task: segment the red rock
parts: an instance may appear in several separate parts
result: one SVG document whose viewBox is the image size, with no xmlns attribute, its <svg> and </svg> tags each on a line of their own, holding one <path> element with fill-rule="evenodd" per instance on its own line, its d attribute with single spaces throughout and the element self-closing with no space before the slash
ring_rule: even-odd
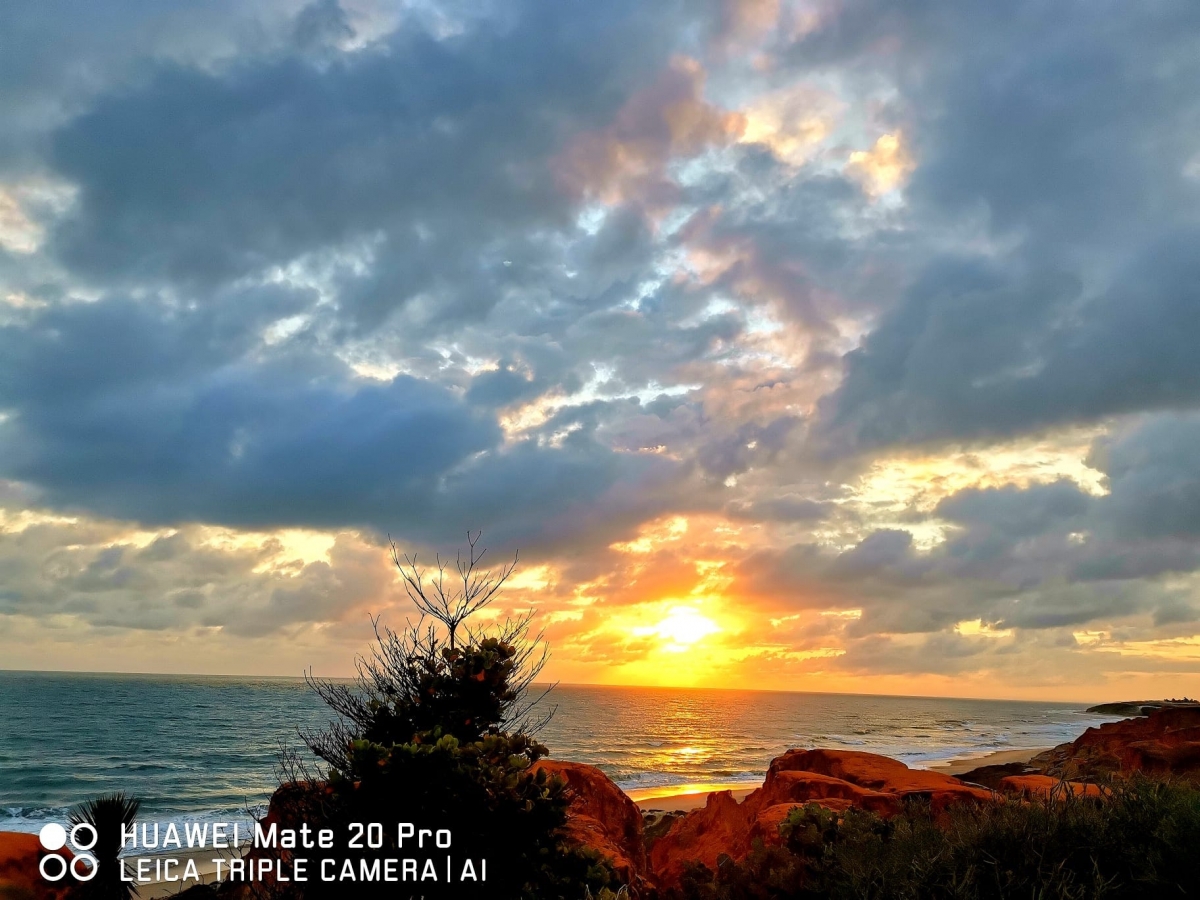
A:
<svg viewBox="0 0 1200 900">
<path fill-rule="evenodd" d="M 795 805 L 816 802 L 824 806 L 828 800 L 846 801 L 846 804 L 884 815 L 892 815 L 901 809 L 901 800 L 896 794 L 873 790 L 834 776 L 806 771 L 785 770 L 770 773 L 761 790 L 763 796 L 756 798 L 760 809 L 779 804 Z"/>
<path fill-rule="evenodd" d="M 698 862 L 714 869 L 718 858 L 723 853 L 740 860 L 749 851 L 752 839 L 751 835 L 758 808 L 749 805 L 749 797 L 739 804 L 728 790 L 709 794 L 705 807 L 690 811 L 675 822 L 668 833 L 653 844 L 650 855 L 650 866 L 660 887 L 677 885 L 684 870 L 689 864 Z M 771 820 L 776 820 L 776 827 L 795 804 L 785 804 L 785 810 L 772 812 Z"/>
<path fill-rule="evenodd" d="M 893 795 L 901 799 L 919 798 L 928 801 L 936 813 L 953 803 L 967 801 L 986 801 L 991 799 L 990 791 L 967 785 L 951 776 L 929 771 L 912 769 L 897 760 L 865 752 L 815 749 L 811 750 L 793 750 L 773 760 L 768 771 L 768 781 L 775 775 L 789 771 L 804 771 L 826 775 L 872 791 Z"/>
<path fill-rule="evenodd" d="M 888 817 L 902 810 L 905 799 L 916 798 L 929 802 L 936 813 L 953 803 L 991 801 L 992 792 L 969 786 L 947 775 L 911 769 L 897 760 L 862 752 L 826 750 L 793 750 L 772 761 L 763 785 L 738 805 L 729 791 L 711 794 L 705 807 L 694 810 L 677 820 L 667 834 L 654 844 L 649 865 L 661 887 L 677 885 L 684 869 L 694 861 L 714 869 L 721 854 L 738 861 L 748 854 L 756 838 L 766 844 L 779 843 L 779 826 L 796 806 L 813 803 L 840 813 L 854 806 Z"/>
<path fill-rule="evenodd" d="M 1200 707 L 1161 708 L 1147 716 L 1128 719 L 1087 729 L 1076 741 L 1055 748 L 1032 761 L 1047 774 L 1057 776 L 1116 774 L 1140 772 L 1200 777 Z"/>
<path fill-rule="evenodd" d="M 1103 792 L 1097 784 L 1064 781 L 1048 775 L 1029 775 L 1007 776 L 1000 780 L 1000 792 L 1039 798 L 1052 798 L 1063 796 L 1066 791 L 1070 791 L 1074 796 L 1103 797 Z"/>
<path fill-rule="evenodd" d="M 1171 742 L 1159 740 L 1136 741 L 1128 744 L 1121 755 L 1122 769 L 1140 771 L 1157 774 L 1168 774 L 1187 775 L 1200 772 L 1200 740 Z"/>
<path fill-rule="evenodd" d="M 541 770 L 566 781 L 571 794 L 568 810 L 567 837 L 576 843 L 594 849 L 610 859 L 618 876 L 636 892 L 648 872 L 644 838 L 642 814 L 634 802 L 598 768 L 585 764 L 545 759 L 535 764 L 535 771 Z"/>
<path fill-rule="evenodd" d="M 63 881 L 50 883 L 44 880 L 39 871 L 40 860 L 46 854 L 36 834 L 0 832 L 0 898 L 16 900 L 66 900 L 71 897 L 73 883 L 69 875 Z M 65 848 L 57 852 L 69 861 L 73 854 Z"/>
</svg>

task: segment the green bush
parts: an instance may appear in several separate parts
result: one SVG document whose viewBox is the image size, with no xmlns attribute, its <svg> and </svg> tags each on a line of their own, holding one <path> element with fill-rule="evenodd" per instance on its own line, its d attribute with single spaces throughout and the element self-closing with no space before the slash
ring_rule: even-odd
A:
<svg viewBox="0 0 1200 900">
<path fill-rule="evenodd" d="M 340 838 L 352 822 L 384 824 L 382 847 L 352 851 L 342 842 L 327 854 L 334 858 L 423 856 L 429 853 L 396 847 L 396 822 L 410 822 L 421 828 L 451 830 L 456 868 L 465 859 L 487 859 L 487 884 L 406 883 L 374 884 L 309 883 L 301 892 L 304 898 L 397 896 L 526 898 L 580 900 L 588 889 L 619 888 L 604 860 L 563 841 L 568 800 L 565 782 L 534 770 L 534 763 L 548 752 L 533 736 L 545 720 L 532 717 L 538 699 L 528 692 L 546 657 L 539 636 L 529 637 L 529 615 L 483 631 L 470 627 L 468 619 L 493 599 L 516 563 L 492 573 L 477 570 L 482 556 L 469 536 L 470 551 L 448 579 L 447 566 L 439 558 L 435 577 L 428 582 L 414 560 L 392 555 L 423 618 L 399 632 L 376 627 L 377 644 L 371 656 L 360 660 L 355 685 L 313 681 L 313 686 L 338 717 L 325 732 L 304 736 L 309 749 L 327 764 L 320 789 L 304 789 L 302 778 L 296 778 L 292 816 L 315 827 L 331 827 Z"/>
<path fill-rule="evenodd" d="M 1109 785 L 1109 796 L 1102 800 L 1073 797 L 1025 802 L 1011 799 L 979 806 L 957 806 L 935 817 L 926 806 L 913 805 L 889 821 L 853 808 L 840 818 L 816 805 L 795 809 L 781 827 L 782 846 L 756 847 L 743 862 L 722 861 L 715 872 L 695 866 L 674 896 L 698 900 L 761 900 L 791 898 L 818 900 L 999 900 L 1006 897 L 1062 900 L 1200 897 L 1200 791 L 1193 785 L 1139 776 Z"/>
</svg>

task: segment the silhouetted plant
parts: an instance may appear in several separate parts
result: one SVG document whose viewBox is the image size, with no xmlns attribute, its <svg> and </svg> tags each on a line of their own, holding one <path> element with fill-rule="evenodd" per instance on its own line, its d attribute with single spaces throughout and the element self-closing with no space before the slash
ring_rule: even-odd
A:
<svg viewBox="0 0 1200 900">
<path fill-rule="evenodd" d="M 97 900 L 125 900 L 139 893 L 132 883 L 121 880 L 119 856 L 123 830 L 133 824 L 140 808 L 140 800 L 119 792 L 90 800 L 76 807 L 69 815 L 69 821 L 72 826 L 85 823 L 96 829 L 96 844 L 90 851 L 97 861 L 99 869 L 96 875 L 77 889 L 80 896 Z"/>
<path fill-rule="evenodd" d="M 486 629 L 471 628 L 466 621 L 493 601 L 515 568 L 518 558 L 494 572 L 477 570 L 486 551 L 477 550 L 479 535 L 468 535 L 469 554 L 456 560 L 454 584 L 447 585 L 447 563 L 437 557 L 437 577 L 428 580 L 414 557 L 401 557 L 393 543 L 392 558 L 421 617 L 398 632 L 372 621 L 377 642 L 369 657 L 356 660 L 357 678 L 353 685 L 309 679 L 316 692 L 339 717 L 325 733 L 303 735 L 308 747 L 337 770 L 348 766 L 347 748 L 355 739 L 391 744 L 450 734 L 467 743 L 504 731 L 534 735 L 550 717 L 534 718 L 530 714 L 550 689 L 537 694 L 529 690 L 546 662 L 548 652 L 540 633 L 530 636 L 533 611 Z"/>
<path fill-rule="evenodd" d="M 299 798 L 309 817 L 315 808 L 330 823 L 411 821 L 424 828 L 452 830 L 456 858 L 488 858 L 488 881 L 481 896 L 579 900 L 588 888 L 618 887 L 604 859 L 566 844 L 562 836 L 568 799 L 565 784 L 532 766 L 548 751 L 533 737 L 554 710 L 539 718 L 532 712 L 548 690 L 537 694 L 530 689 L 548 657 L 541 634 L 530 635 L 532 611 L 489 627 L 472 627 L 471 618 L 492 602 L 513 572 L 518 558 L 496 570 L 479 570 L 485 551 L 478 549 L 479 536 L 468 535 L 469 550 L 451 567 L 439 557 L 433 578 L 419 568 L 415 557 L 401 557 L 393 543 L 392 557 L 422 618 L 396 632 L 374 620 L 376 643 L 370 655 L 357 661 L 357 677 L 352 685 L 309 679 L 316 692 L 338 717 L 325 732 L 301 735 L 309 749 L 329 767 L 319 794 Z M 462 886 L 420 884 L 417 891 L 426 896 L 463 896 Z M 344 886 L 315 883 L 304 889 L 304 897 L 340 896 Z M 395 893 L 396 885 L 356 885 L 355 897 Z M 384 846 L 363 855 L 396 856 L 395 829 L 385 830 Z M 333 855 L 348 856 L 340 846 Z"/>
</svg>

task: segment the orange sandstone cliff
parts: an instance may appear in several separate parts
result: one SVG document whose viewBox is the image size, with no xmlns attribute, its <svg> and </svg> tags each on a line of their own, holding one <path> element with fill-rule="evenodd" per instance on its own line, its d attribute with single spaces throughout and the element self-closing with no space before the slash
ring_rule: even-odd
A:
<svg viewBox="0 0 1200 900">
<path fill-rule="evenodd" d="M 1073 742 L 1061 745 L 1031 760 L 1031 765 L 1046 775 L 1071 778 L 1129 774 L 1134 772 L 1200 778 L 1200 707 L 1191 706 L 1159 709 L 1146 716 L 1127 719 L 1088 729 Z"/>
<path fill-rule="evenodd" d="M 864 752 L 814 749 L 790 751 L 772 761 L 763 785 L 739 804 L 728 791 L 710 795 L 706 806 L 681 817 L 651 849 L 651 868 L 660 887 L 676 884 L 687 865 L 696 861 L 713 869 L 722 854 L 738 861 L 748 854 L 756 837 L 768 845 L 780 841 L 778 828 L 792 808 L 812 802 L 840 813 L 853 805 L 888 817 L 900 811 L 905 801 L 915 799 L 929 803 L 936 812 L 954 803 L 989 801 L 993 796 L 990 791 L 965 784 L 950 776 L 910 768 L 896 760 Z"/>
<path fill-rule="evenodd" d="M 586 764 L 544 759 L 535 764 L 535 770 L 543 770 L 566 781 L 570 791 L 566 834 L 568 839 L 578 844 L 595 850 L 611 860 L 616 874 L 635 891 L 645 882 L 648 874 L 642 815 L 635 803 L 598 768 Z"/>
</svg>

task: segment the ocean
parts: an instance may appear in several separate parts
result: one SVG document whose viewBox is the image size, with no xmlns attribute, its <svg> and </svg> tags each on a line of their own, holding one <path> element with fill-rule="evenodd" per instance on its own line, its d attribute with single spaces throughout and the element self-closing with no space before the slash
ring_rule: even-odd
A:
<svg viewBox="0 0 1200 900">
<path fill-rule="evenodd" d="M 47 821 L 61 821 L 72 804 L 118 789 L 143 799 L 143 821 L 245 820 L 262 808 L 276 783 L 280 747 L 299 747 L 298 729 L 318 729 L 328 724 L 329 714 L 302 679 L 0 672 L 0 830 L 37 831 Z M 1072 739 L 1088 727 L 1113 718 L 1089 715 L 1076 704 L 806 693 L 571 686 L 559 685 L 546 702 L 557 710 L 539 737 L 554 757 L 595 764 L 628 791 L 692 784 L 760 784 L 770 759 L 789 748 L 816 746 L 863 750 L 892 756 L 916 767 L 995 751 L 1047 747 Z"/>
</svg>

